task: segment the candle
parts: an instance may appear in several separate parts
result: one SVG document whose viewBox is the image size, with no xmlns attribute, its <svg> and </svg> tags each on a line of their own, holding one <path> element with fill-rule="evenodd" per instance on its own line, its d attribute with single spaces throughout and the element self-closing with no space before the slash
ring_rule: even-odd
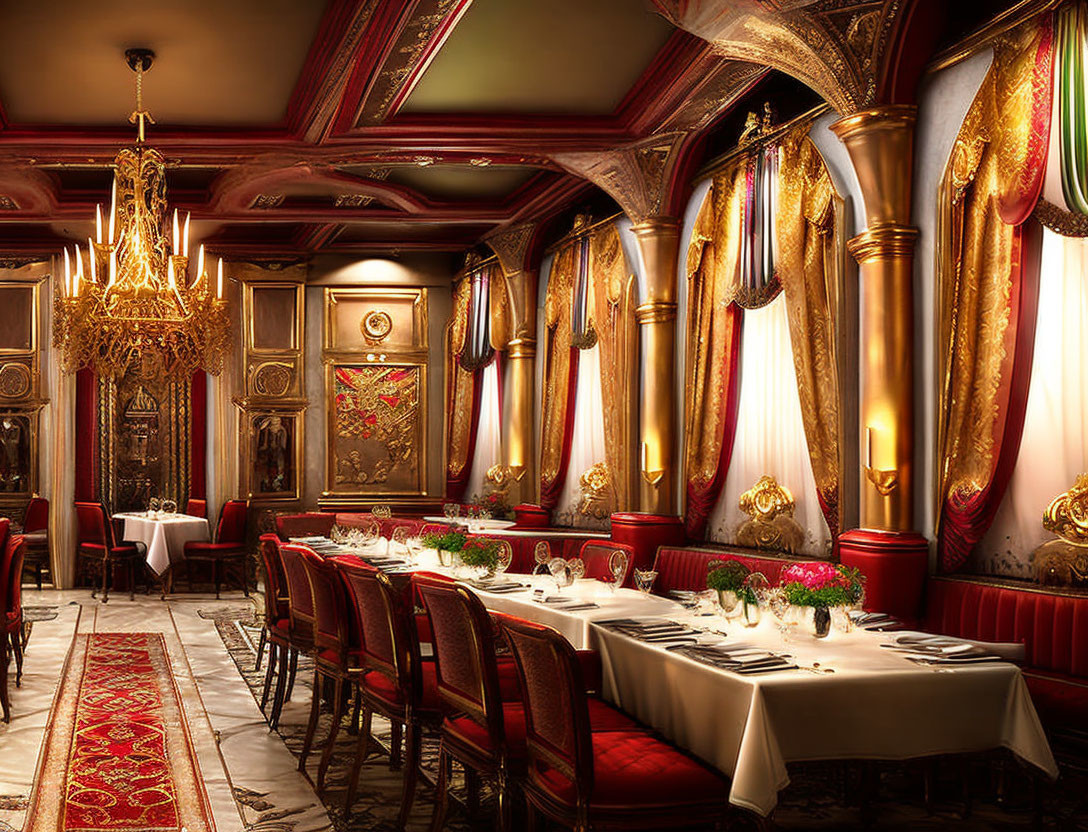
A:
<svg viewBox="0 0 1088 832">
<path fill-rule="evenodd" d="M 175 208 L 173 219 L 173 245 L 172 252 L 175 256 L 181 253 L 180 242 L 180 235 L 178 209 Z"/>
<path fill-rule="evenodd" d="M 68 249 L 65 246 L 64 251 L 64 264 L 65 286 L 65 292 L 68 294 L 71 277 L 70 258 Z"/>
<path fill-rule="evenodd" d="M 114 179 L 111 191 L 111 204 L 109 220 L 109 243 L 112 245 L 114 241 L 115 227 L 117 204 L 117 194 L 116 179 Z"/>
<path fill-rule="evenodd" d="M 191 212 L 187 212 L 187 214 L 184 225 L 183 240 L 183 255 L 188 258 L 189 250 L 189 236 Z"/>
<path fill-rule="evenodd" d="M 223 278 L 223 261 L 221 256 L 218 261 L 217 288 L 217 298 L 222 298 Z"/>
<path fill-rule="evenodd" d="M 92 243 L 91 238 L 88 238 L 88 254 L 90 265 L 91 281 L 97 283 L 96 266 L 96 252 Z"/>
<path fill-rule="evenodd" d="M 96 240 L 100 245 L 102 242 L 102 229 L 101 204 L 96 205 Z"/>
<path fill-rule="evenodd" d="M 117 258 L 116 249 L 110 251 L 108 270 L 109 268 L 107 290 L 111 288 L 115 281 L 116 277 Z"/>
<path fill-rule="evenodd" d="M 168 282 L 171 289 L 175 288 L 176 284 L 175 280 L 175 276 L 174 263 L 171 257 L 168 261 Z"/>
<path fill-rule="evenodd" d="M 204 245 L 202 244 L 199 249 L 197 271 L 197 281 L 204 276 Z"/>
</svg>

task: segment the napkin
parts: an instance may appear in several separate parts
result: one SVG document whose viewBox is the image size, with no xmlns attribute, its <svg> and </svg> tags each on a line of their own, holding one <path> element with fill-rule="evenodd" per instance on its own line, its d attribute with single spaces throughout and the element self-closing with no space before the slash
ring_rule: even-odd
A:
<svg viewBox="0 0 1088 832">
<path fill-rule="evenodd" d="M 953 647 L 959 644 L 973 645 L 983 651 L 1013 662 L 1023 662 L 1026 657 L 1026 650 L 1025 645 L 1021 643 L 991 642 L 940 635 L 916 631 L 903 631 L 896 634 L 895 643 L 899 646 L 904 647 L 921 646 L 925 649 Z"/>
</svg>

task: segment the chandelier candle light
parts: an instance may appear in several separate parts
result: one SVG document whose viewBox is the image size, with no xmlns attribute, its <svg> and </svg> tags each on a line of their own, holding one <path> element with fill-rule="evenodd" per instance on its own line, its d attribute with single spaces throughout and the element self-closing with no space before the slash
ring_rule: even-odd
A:
<svg viewBox="0 0 1088 832">
<path fill-rule="evenodd" d="M 127 62 L 136 74 L 136 108 L 129 120 L 139 126 L 135 147 L 122 149 L 116 157 L 109 212 L 104 223 L 101 204 L 95 210 L 95 236 L 88 239 L 85 253 L 76 244 L 73 255 L 64 249 L 64 292 L 54 300 L 54 345 L 61 351 L 63 367 L 70 373 L 87 366 L 99 377 L 119 378 L 132 368 L 144 376 L 156 375 L 175 381 L 187 380 L 199 369 L 218 376 L 229 348 L 229 313 L 223 295 L 223 262 L 219 258 L 215 291 L 211 288 L 203 245 L 199 250 L 195 275 L 189 276 L 189 214 L 182 220 L 176 208 L 168 231 L 165 168 L 162 154 L 144 144 L 145 122 L 155 123 L 142 104 L 142 73 L 149 69 L 154 55 L 150 50 L 132 49 L 125 52 Z"/>
</svg>

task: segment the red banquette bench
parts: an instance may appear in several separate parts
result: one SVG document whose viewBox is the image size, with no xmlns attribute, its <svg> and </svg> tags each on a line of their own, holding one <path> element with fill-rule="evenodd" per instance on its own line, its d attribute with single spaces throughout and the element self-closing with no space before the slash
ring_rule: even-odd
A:
<svg viewBox="0 0 1088 832">
<path fill-rule="evenodd" d="M 1027 583 L 987 579 L 934 576 L 927 581 L 925 628 L 930 631 L 985 641 L 1019 642 L 1025 644 L 1026 656 L 1023 672 L 1037 710 L 1046 724 L 1088 729 L 1088 592 L 1054 590 Z"/>
<path fill-rule="evenodd" d="M 727 549 L 661 546 L 658 550 L 654 567 L 658 574 L 654 586 L 654 592 L 663 595 L 673 590 L 692 590 L 697 591 L 706 589 L 706 577 L 709 563 L 714 560 L 732 558 L 740 561 L 753 571 L 762 572 L 772 584 L 777 582 L 781 570 L 792 563 L 809 561 L 813 558 L 777 556 L 734 547 Z"/>
</svg>

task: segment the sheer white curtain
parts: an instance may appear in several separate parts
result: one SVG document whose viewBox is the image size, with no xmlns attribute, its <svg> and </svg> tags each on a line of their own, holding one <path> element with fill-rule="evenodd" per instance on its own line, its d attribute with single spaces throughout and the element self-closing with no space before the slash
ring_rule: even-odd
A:
<svg viewBox="0 0 1088 832">
<path fill-rule="evenodd" d="M 976 550 L 976 564 L 978 571 L 1026 577 L 1031 574 L 1030 556 L 1034 549 L 1055 535 L 1042 529 L 1041 519 L 1048 502 L 1071 486 L 1076 476 L 1088 470 L 1088 293 L 1085 283 L 1088 272 L 1088 240 L 1063 237 L 1044 228 L 1041 260 L 1038 312 L 1031 377 L 1022 440 L 1010 484 L 991 529 Z"/>
<path fill-rule="evenodd" d="M 599 521 L 581 514 L 578 509 L 582 494 L 579 480 L 582 474 L 594 464 L 606 461 L 599 347 L 595 346 L 580 351 L 579 358 L 574 421 L 569 461 L 566 479 L 555 513 L 555 524 L 566 526 L 596 527 L 607 526 L 608 521 Z"/>
<path fill-rule="evenodd" d="M 473 463 L 468 482 L 466 493 L 472 499 L 480 498 L 487 493 L 486 476 L 488 469 L 502 460 L 500 412 L 500 403 L 499 362 L 497 358 L 483 369 L 479 419 Z"/>
<path fill-rule="evenodd" d="M 734 542 L 737 528 L 748 518 L 738 509 L 739 497 L 765 475 L 769 475 L 793 494 L 796 506 L 794 518 L 805 531 L 806 539 L 803 554 L 825 557 L 830 551 L 831 535 L 819 505 L 807 447 L 799 398 L 784 294 L 780 293 L 769 305 L 744 312 L 740 360 L 740 391 L 737 427 L 729 468 L 720 498 L 709 520 L 710 539 L 722 542 Z"/>
</svg>

